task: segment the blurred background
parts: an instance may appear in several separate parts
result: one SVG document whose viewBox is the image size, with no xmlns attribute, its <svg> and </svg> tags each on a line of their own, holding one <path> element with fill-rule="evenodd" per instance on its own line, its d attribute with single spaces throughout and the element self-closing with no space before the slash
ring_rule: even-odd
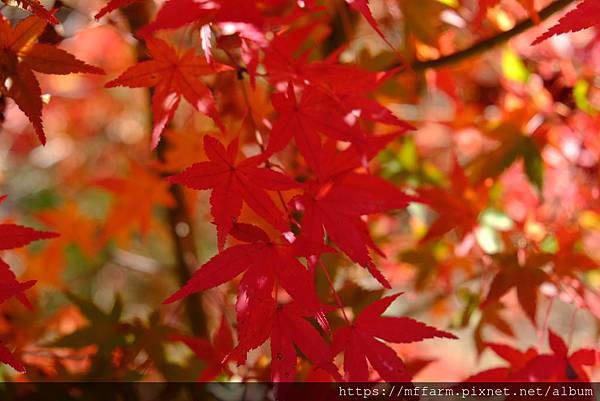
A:
<svg viewBox="0 0 600 401">
<path fill-rule="evenodd" d="M 513 28 L 520 21 L 540 18 L 527 4 L 540 11 L 552 1 L 501 0 L 487 8 L 476 0 L 371 0 L 370 8 L 388 44 L 365 19 L 341 0 L 314 3 L 317 8 L 288 23 L 300 4 L 284 0 L 265 3 L 261 10 L 277 30 L 285 24 L 314 25 L 300 47 L 311 48 L 310 60 L 321 60 L 338 51 L 340 60 L 374 72 L 398 69 L 371 96 L 417 128 L 392 142 L 373 162 L 370 170 L 428 200 L 427 205 L 413 204 L 407 210 L 368 218 L 371 232 L 387 257 L 375 260 L 392 284 L 393 292 L 406 292 L 386 313 L 411 316 L 456 334 L 458 341 L 430 340 L 416 344 L 392 345 L 420 381 L 458 381 L 487 368 L 507 365 L 484 344 L 497 341 L 524 350 L 530 346 L 547 352 L 547 327 L 563 338 L 572 350 L 597 345 L 600 279 L 599 129 L 600 46 L 595 28 L 553 37 L 533 47 L 530 43 L 555 22 L 568 8 L 512 38 L 427 69 L 427 60 L 440 59 Z M 28 294 L 35 306 L 32 312 L 13 300 L 0 305 L 0 338 L 13 349 L 29 370 L 23 376 L 2 365 L 0 373 L 5 380 L 30 381 L 47 380 L 195 381 L 212 362 L 198 358 L 188 346 L 169 337 L 174 333 L 191 334 L 193 324 L 202 324 L 209 343 L 224 317 L 228 331 L 234 325 L 235 281 L 202 294 L 203 322 L 189 315 L 189 303 L 160 304 L 181 286 L 183 276 L 217 253 L 216 231 L 209 215 L 208 192 L 171 188 L 163 178 L 205 158 L 201 138 L 218 130 L 211 120 L 183 101 L 157 152 L 150 149 L 151 118 L 148 89 L 104 88 L 104 84 L 144 57 L 143 45 L 134 37 L 136 17 L 150 21 L 162 2 L 142 1 L 96 20 L 92 16 L 106 4 L 102 1 L 42 1 L 47 8 L 56 7 L 60 25 L 48 26 L 40 41 L 60 46 L 90 64 L 104 68 L 106 75 L 38 75 L 45 99 L 43 118 L 48 144 L 41 146 L 28 120 L 10 99 L 6 99 L 0 135 L 0 186 L 9 199 L 0 206 L 1 219 L 60 233 L 60 237 L 3 255 L 20 278 L 39 280 Z M 260 65 L 256 85 L 240 84 L 235 70 L 207 78 L 227 130 L 226 139 L 241 135 L 243 153 L 250 155 L 260 152 L 256 137 L 267 137 L 276 115 L 269 98 L 273 89 Z M 325 258 L 334 275 L 334 283 L 350 316 L 385 294 L 365 270 L 340 255 Z M 245 366 L 229 366 L 216 380 L 262 380 L 269 377 L 268 344 L 253 352 Z M 199 32 L 193 27 L 159 32 L 158 36 L 182 48 L 201 48 Z M 302 176 L 306 169 L 292 148 L 278 154 L 276 161 L 294 176 Z M 507 272 L 509 290 L 496 299 L 488 291 L 499 271 Z M 8 2 L 1 12 L 14 23 L 29 14 Z M 535 283 L 519 269 L 540 268 L 549 278 Z M 316 282 L 322 301 L 334 305 L 323 277 Z M 314 374 L 306 361 L 301 362 L 298 380 L 309 379 Z M 186 214 L 187 223 L 173 225 L 172 212 L 177 207 Z M 372 123 L 370 133 L 390 133 L 389 127 Z M 249 104 L 258 127 L 245 123 Z M 257 216 L 244 208 L 242 218 L 252 221 Z M 223 50 L 216 49 L 216 57 L 227 64 Z M 182 237 L 194 239 L 181 251 Z M 597 379 L 596 368 L 588 372 Z"/>
</svg>

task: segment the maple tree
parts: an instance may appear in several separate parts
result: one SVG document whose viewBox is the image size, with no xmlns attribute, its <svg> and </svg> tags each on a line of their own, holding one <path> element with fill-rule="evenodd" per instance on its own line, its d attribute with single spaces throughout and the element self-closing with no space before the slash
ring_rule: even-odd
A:
<svg viewBox="0 0 600 401">
<path fill-rule="evenodd" d="M 189 0 L 3 1 L 0 19 L 0 185 L 9 198 L 0 231 L 0 376 L 20 381 L 368 381 L 589 381 L 598 379 L 597 324 L 600 318 L 600 168 L 598 58 L 598 0 L 393 0 Z"/>
</svg>

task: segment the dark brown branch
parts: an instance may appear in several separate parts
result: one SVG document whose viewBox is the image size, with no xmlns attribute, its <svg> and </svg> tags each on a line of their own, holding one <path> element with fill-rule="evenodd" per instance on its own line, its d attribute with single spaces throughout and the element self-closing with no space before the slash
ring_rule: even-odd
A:
<svg viewBox="0 0 600 401">
<path fill-rule="evenodd" d="M 175 265 L 179 283 L 183 286 L 191 277 L 192 270 L 196 268 L 197 251 L 194 236 L 194 227 L 192 223 L 183 190 L 178 185 L 170 185 L 169 190 L 175 202 L 173 207 L 168 208 L 168 220 L 170 232 L 174 247 Z M 185 309 L 191 332 L 198 337 L 206 338 L 208 333 L 205 313 L 202 309 L 202 294 L 196 293 L 185 298 Z M 139 3 L 135 3 L 122 9 L 133 33 L 150 22 L 153 12 L 154 3 L 150 0 Z M 163 137 L 157 151 L 157 158 L 163 162 L 164 152 L 167 146 L 167 139 Z M 140 41 L 138 47 L 138 61 L 142 61 L 147 58 L 143 42 Z M 149 90 L 150 98 L 153 90 Z M 150 110 L 150 103 L 147 109 Z"/>
<path fill-rule="evenodd" d="M 480 41 L 465 49 L 436 59 L 423 61 L 416 61 L 411 64 L 412 71 L 419 72 L 429 69 L 434 69 L 456 64 L 462 61 L 478 55 L 505 43 L 516 36 L 535 26 L 535 24 L 531 18 L 529 18 L 520 22 L 511 29 L 500 33 L 492 37 Z M 577 0 L 557 0 L 546 7 L 539 12 L 540 21 L 544 21 L 557 12 L 565 8 Z M 400 63 L 394 67 L 401 66 Z"/>
</svg>

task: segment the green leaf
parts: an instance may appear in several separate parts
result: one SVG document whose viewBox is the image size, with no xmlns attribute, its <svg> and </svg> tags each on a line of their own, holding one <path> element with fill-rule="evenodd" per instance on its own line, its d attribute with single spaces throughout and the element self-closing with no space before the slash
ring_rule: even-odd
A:
<svg viewBox="0 0 600 401">
<path fill-rule="evenodd" d="M 529 181 L 541 195 L 543 189 L 544 167 L 544 163 L 540 152 L 532 139 L 528 137 L 524 140 L 522 155 L 523 158 L 525 171 Z"/>
<path fill-rule="evenodd" d="M 577 107 L 581 110 L 593 116 L 597 114 L 598 110 L 589 102 L 588 97 L 589 90 L 590 86 L 588 82 L 580 79 L 577 82 L 573 88 L 573 96 Z"/>
<path fill-rule="evenodd" d="M 528 81 L 530 73 L 521 59 L 516 53 L 509 49 L 503 52 L 502 57 L 502 62 L 501 62 L 503 74 L 507 79 L 518 82 L 525 83 Z"/>
</svg>

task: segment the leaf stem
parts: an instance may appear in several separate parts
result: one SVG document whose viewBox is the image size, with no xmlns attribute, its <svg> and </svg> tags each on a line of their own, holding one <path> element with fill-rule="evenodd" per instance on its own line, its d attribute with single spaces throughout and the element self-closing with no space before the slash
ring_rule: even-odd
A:
<svg viewBox="0 0 600 401">
<path fill-rule="evenodd" d="M 318 262 L 324 273 L 329 285 L 331 291 L 334 297 L 338 307 L 341 311 L 344 319 L 347 325 L 350 327 L 351 323 L 346 313 L 341 300 L 337 291 L 334 286 L 333 282 L 329 273 L 326 267 L 319 256 Z"/>
</svg>

